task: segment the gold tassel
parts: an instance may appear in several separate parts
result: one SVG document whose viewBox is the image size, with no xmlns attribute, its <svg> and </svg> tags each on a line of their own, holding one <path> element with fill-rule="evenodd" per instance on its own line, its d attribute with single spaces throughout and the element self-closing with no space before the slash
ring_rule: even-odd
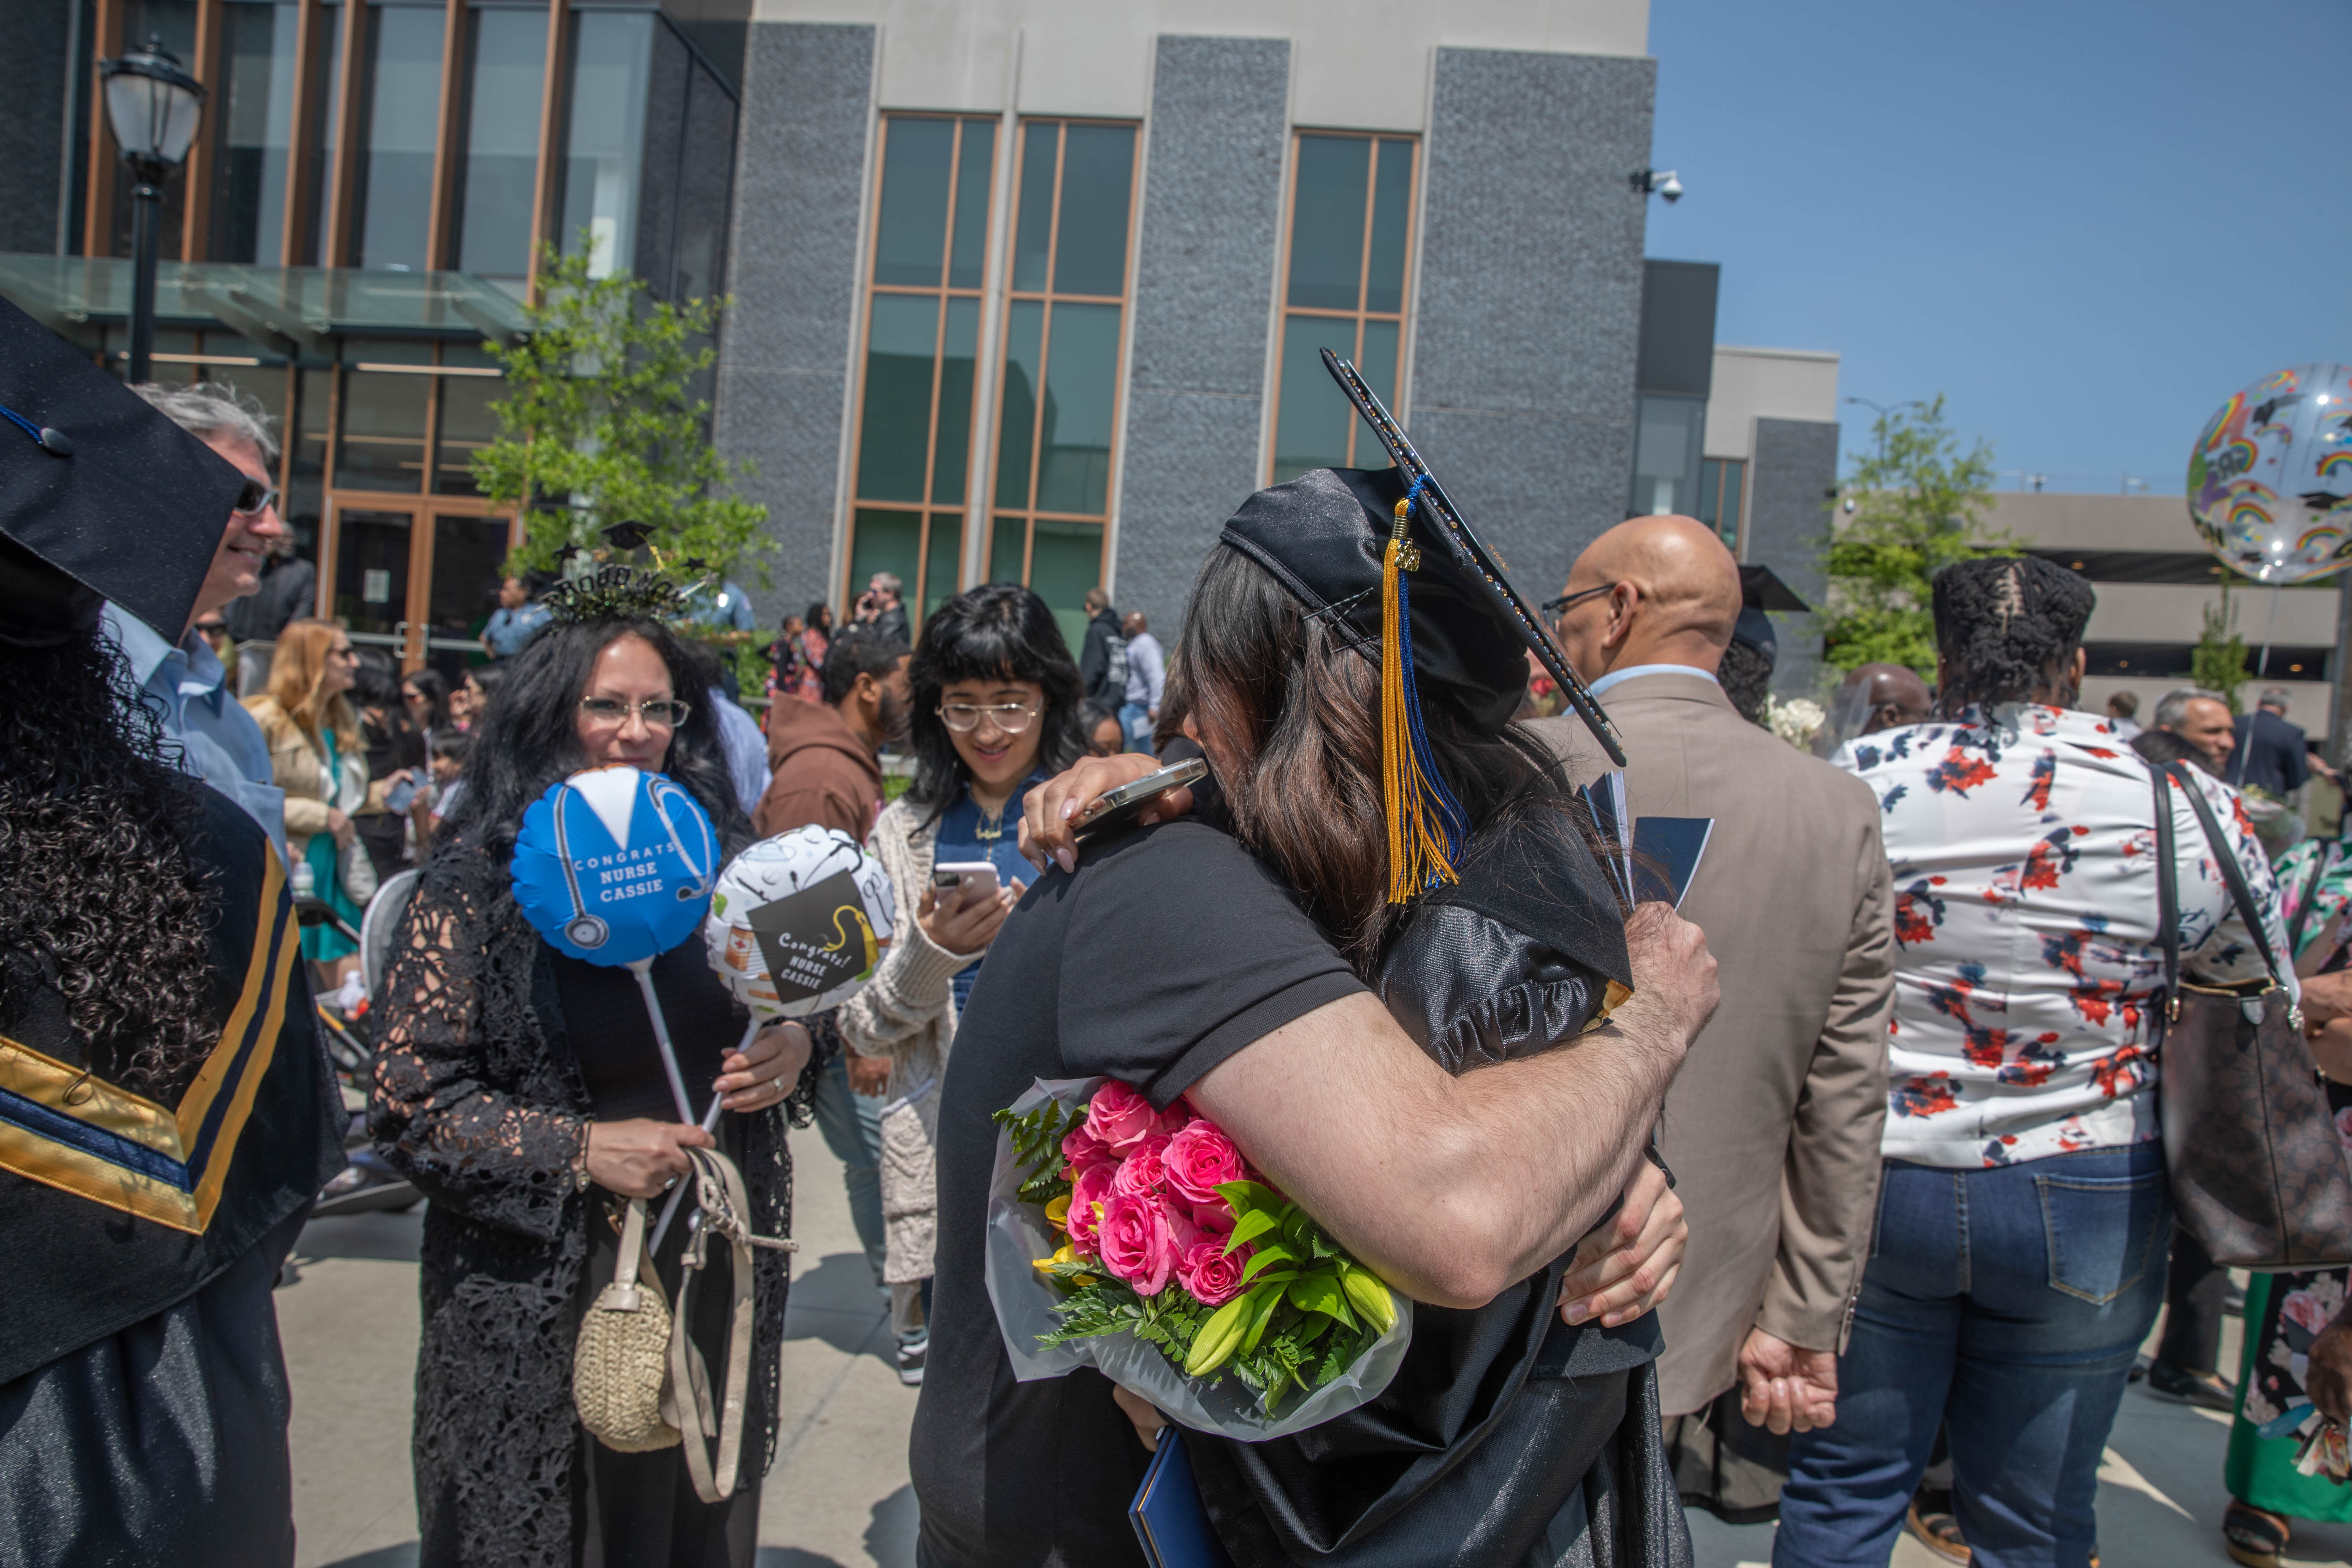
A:
<svg viewBox="0 0 2352 1568">
<path fill-rule="evenodd" d="M 1396 503 L 1393 532 L 1384 550 L 1382 589 L 1381 733 L 1383 788 L 1391 874 L 1389 902 L 1404 904 L 1435 880 L 1458 881 L 1444 837 L 1431 818 L 1434 804 L 1412 742 L 1412 716 L 1407 692 L 1410 642 L 1404 619 L 1409 612 L 1401 574 L 1419 569 L 1421 551 L 1405 537 L 1410 497 Z"/>
</svg>

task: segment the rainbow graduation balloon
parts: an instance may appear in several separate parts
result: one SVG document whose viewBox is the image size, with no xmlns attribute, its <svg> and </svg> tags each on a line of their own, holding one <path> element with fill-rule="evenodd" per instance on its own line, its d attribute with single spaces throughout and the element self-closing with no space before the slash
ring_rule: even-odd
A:
<svg viewBox="0 0 2352 1568">
<path fill-rule="evenodd" d="M 2186 485 L 2191 518 L 2210 549 L 2231 569 L 2264 584 L 2287 584 L 2336 571 L 2352 554 L 2352 368 L 2334 363 L 2313 363 L 2283 370 L 2233 395 L 2209 421 L 2191 456 Z"/>
<path fill-rule="evenodd" d="M 526 811 L 510 870 L 517 901 L 536 930 L 562 953 L 591 963 L 616 967 L 651 959 L 688 939 L 703 921 L 721 854 L 708 816 L 688 792 L 663 774 L 616 766 L 582 772 L 552 786 Z"/>
<path fill-rule="evenodd" d="M 754 844 L 736 858 L 719 879 L 704 929 L 707 952 L 714 970 L 758 1019 L 794 1018 L 838 1005 L 861 991 L 893 937 L 895 893 L 887 873 L 846 832 L 810 825 Z"/>
</svg>

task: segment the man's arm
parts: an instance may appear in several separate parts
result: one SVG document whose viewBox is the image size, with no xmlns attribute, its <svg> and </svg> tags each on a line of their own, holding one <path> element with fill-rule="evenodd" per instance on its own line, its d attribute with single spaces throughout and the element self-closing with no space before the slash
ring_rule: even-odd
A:
<svg viewBox="0 0 2352 1568">
<path fill-rule="evenodd" d="M 1866 1258 L 1880 1169 L 1880 1142 L 1886 1110 L 1886 1043 L 1894 967 L 1890 871 L 1874 816 L 1855 868 L 1848 948 L 1827 1018 L 1800 1092 L 1782 1171 L 1780 1241 L 1756 1326 L 1801 1350 L 1835 1352 L 1845 1304 Z"/>
<path fill-rule="evenodd" d="M 1604 1026 L 1547 1052 L 1452 1078 L 1424 1054 L 1369 994 L 1332 1002 L 1256 1041 L 1210 1070 L 1189 1092 L 1194 1104 L 1230 1133 L 1247 1156 L 1369 1266 L 1413 1299 L 1442 1306 L 1475 1308 L 1572 1248 L 1625 1188 L 1687 1046 L 1717 1006 L 1716 964 L 1698 929 L 1655 903 L 1638 909 L 1626 928 L 1636 990 Z"/>
</svg>

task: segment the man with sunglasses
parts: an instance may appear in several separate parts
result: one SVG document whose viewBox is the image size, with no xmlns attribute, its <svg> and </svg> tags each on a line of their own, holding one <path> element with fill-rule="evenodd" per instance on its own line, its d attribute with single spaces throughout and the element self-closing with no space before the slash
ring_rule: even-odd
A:
<svg viewBox="0 0 2352 1568">
<path fill-rule="evenodd" d="M 237 802 L 268 834 L 283 861 L 286 854 L 282 790 L 275 785 L 268 744 L 257 721 L 237 701 L 222 661 L 195 624 L 221 616 L 232 605 L 258 592 L 271 554 L 289 535 L 276 510 L 270 467 L 278 450 L 256 405 L 227 388 L 205 382 L 179 387 L 149 383 L 131 389 L 241 472 L 247 481 L 235 502 L 188 623 L 175 644 L 110 605 L 101 616 L 105 631 L 124 655 L 142 700 L 157 713 L 181 766 Z"/>
</svg>

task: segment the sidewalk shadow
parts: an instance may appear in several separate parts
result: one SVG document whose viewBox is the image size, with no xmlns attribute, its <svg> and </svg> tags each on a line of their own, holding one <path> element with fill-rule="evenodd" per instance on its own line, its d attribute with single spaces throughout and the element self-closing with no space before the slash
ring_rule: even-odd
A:
<svg viewBox="0 0 2352 1568">
<path fill-rule="evenodd" d="M 845 1355 L 874 1353 L 890 1361 L 893 1342 L 887 1332 L 881 1334 L 877 1350 L 876 1329 L 887 1321 L 887 1307 L 873 1285 L 870 1268 L 863 1254 L 844 1253 L 826 1257 L 815 1268 L 793 1279 L 788 1298 L 783 1337 L 788 1341 L 817 1340 Z"/>
<path fill-rule="evenodd" d="M 328 1258 L 359 1258 L 415 1263 L 419 1257 L 424 1205 L 404 1213 L 372 1213 L 310 1221 L 302 1229 L 294 1254 L 296 1263 Z"/>
<path fill-rule="evenodd" d="M 919 1511 L 910 1486 L 903 1486 L 874 1505 L 863 1542 L 867 1556 L 877 1568 L 913 1568 Z M 795 1547 L 762 1547 L 758 1552 L 754 1568 L 845 1568 L 835 1557 Z"/>
<path fill-rule="evenodd" d="M 419 1542 L 411 1542 L 377 1549 L 336 1561 L 322 1568 L 414 1568 L 418 1560 Z"/>
</svg>

